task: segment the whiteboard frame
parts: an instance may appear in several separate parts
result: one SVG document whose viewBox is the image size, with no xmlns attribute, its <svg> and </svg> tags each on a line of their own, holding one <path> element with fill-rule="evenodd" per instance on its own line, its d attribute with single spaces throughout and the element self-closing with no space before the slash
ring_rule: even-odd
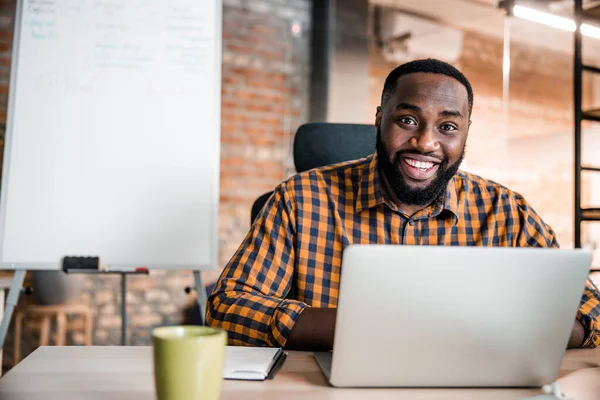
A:
<svg viewBox="0 0 600 400">
<path fill-rule="evenodd" d="M 213 0 L 215 4 L 215 13 L 214 68 L 215 86 L 213 97 L 215 108 L 213 125 L 215 129 L 214 133 L 217 137 L 216 149 L 219 161 L 213 170 L 213 195 L 210 219 L 212 226 L 212 242 L 209 247 L 209 255 L 210 265 L 155 264 L 147 264 L 143 266 L 149 269 L 174 270 L 215 270 L 219 268 L 219 220 L 220 184 L 221 122 L 222 54 L 222 41 L 223 7 L 222 0 Z M 11 154 L 14 118 L 14 107 L 16 92 L 16 86 L 19 62 L 19 46 L 21 35 L 21 25 L 25 0 L 17 0 L 15 12 L 13 41 L 11 52 L 11 67 L 7 113 L 7 120 L 5 130 L 5 139 L 0 194 L 0 270 L 59 270 L 62 266 L 58 263 L 8 263 L 3 261 L 3 250 L 6 225 L 7 205 L 7 190 L 10 177 Z M 117 270 L 130 269 L 133 265 L 121 265 L 109 264 L 107 270 Z"/>
<path fill-rule="evenodd" d="M 207 266 L 207 270 L 219 269 L 219 215 L 220 193 L 220 175 L 221 153 L 221 120 L 222 74 L 222 51 L 223 53 L 222 43 L 223 5 L 222 0 L 212 0 L 216 2 L 214 19 L 216 20 L 215 47 L 214 67 L 216 84 L 214 96 L 215 105 L 214 122 L 215 130 L 214 134 L 218 137 L 216 148 L 218 155 L 218 161 L 214 169 L 213 186 L 214 190 L 213 207 L 211 214 L 213 234 L 213 242 L 211 248 L 210 261 L 212 265 Z"/>
</svg>

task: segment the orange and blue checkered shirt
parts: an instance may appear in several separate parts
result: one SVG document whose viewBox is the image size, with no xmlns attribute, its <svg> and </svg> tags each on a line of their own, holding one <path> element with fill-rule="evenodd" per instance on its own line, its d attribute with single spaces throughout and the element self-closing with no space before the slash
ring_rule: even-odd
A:
<svg viewBox="0 0 600 400">
<path fill-rule="evenodd" d="M 349 244 L 378 244 L 559 247 L 554 232 L 541 219 L 522 196 L 498 184 L 461 171 L 455 175 L 438 201 L 409 217 L 393 203 L 382 184 L 375 154 L 364 159 L 315 169 L 294 176 L 278 186 L 261 211 L 241 245 L 225 268 L 208 302 L 206 319 L 208 324 L 228 330 L 230 344 L 283 347 L 298 317 L 306 307 L 336 307 L 338 300 L 342 252 Z M 583 347 L 596 347 L 600 342 L 600 295 L 592 282 L 588 279 L 577 316 L 586 330 Z"/>
</svg>

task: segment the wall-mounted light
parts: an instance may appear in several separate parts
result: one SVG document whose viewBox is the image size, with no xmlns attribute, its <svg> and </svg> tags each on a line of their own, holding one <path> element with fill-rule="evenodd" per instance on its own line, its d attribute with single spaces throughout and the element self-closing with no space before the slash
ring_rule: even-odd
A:
<svg viewBox="0 0 600 400">
<path fill-rule="evenodd" d="M 576 25 L 574 21 L 568 18 L 558 16 L 548 13 L 519 5 L 515 5 L 512 10 L 512 14 L 516 17 L 570 32 L 575 32 L 576 28 Z M 581 33 L 586 36 L 600 40 L 600 28 L 585 23 L 581 25 Z"/>
</svg>

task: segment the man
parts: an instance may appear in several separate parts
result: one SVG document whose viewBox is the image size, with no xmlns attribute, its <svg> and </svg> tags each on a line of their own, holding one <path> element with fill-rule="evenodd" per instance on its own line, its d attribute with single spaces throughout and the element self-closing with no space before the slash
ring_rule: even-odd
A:
<svg viewBox="0 0 600 400">
<path fill-rule="evenodd" d="M 348 244 L 361 243 L 420 245 L 453 245 L 559 247 L 554 232 L 541 219 L 522 196 L 496 183 L 458 170 L 464 157 L 473 103 L 473 92 L 470 84 L 463 74 L 449 64 L 436 60 L 418 60 L 400 66 L 391 72 L 384 85 L 381 102 L 376 114 L 377 152 L 364 159 L 316 169 L 296 175 L 277 187 L 234 256 L 225 268 L 215 289 L 208 301 L 207 323 L 229 331 L 230 343 L 312 350 L 332 349 L 342 252 Z M 588 280 L 569 342 L 569 347 L 596 347 L 600 342 L 600 296 L 592 282 Z"/>
</svg>

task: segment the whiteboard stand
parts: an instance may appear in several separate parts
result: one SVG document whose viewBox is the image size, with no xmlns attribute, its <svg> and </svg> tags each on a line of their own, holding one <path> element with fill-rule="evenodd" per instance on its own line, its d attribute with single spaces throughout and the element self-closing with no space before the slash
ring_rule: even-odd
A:
<svg viewBox="0 0 600 400">
<path fill-rule="evenodd" d="M 121 345 L 124 346 L 127 344 L 127 274 L 123 272 L 120 273 L 121 279 L 121 317 L 122 321 L 121 334 Z"/>
<path fill-rule="evenodd" d="M 4 344 L 14 309 L 18 302 L 20 294 L 23 289 L 23 283 L 25 278 L 26 270 L 16 270 L 13 276 L 6 300 L 4 313 L 0 327 L 0 350 L 3 349 Z"/>
<path fill-rule="evenodd" d="M 200 312 L 200 316 L 201 324 L 204 325 L 206 324 L 205 320 L 206 312 L 206 307 L 207 297 L 206 290 L 202 281 L 201 274 L 199 270 L 194 270 L 194 276 L 197 294 L 197 301 L 199 306 Z"/>
<path fill-rule="evenodd" d="M 96 275 L 111 274 L 116 274 L 120 275 L 121 307 L 120 306 L 121 318 L 121 345 L 127 345 L 127 310 L 126 306 L 127 304 L 127 275 L 131 274 L 136 275 L 148 275 L 148 270 L 141 271 L 139 270 L 111 270 L 79 269 L 75 270 L 71 269 L 64 272 L 69 273 L 96 274 Z"/>
</svg>

